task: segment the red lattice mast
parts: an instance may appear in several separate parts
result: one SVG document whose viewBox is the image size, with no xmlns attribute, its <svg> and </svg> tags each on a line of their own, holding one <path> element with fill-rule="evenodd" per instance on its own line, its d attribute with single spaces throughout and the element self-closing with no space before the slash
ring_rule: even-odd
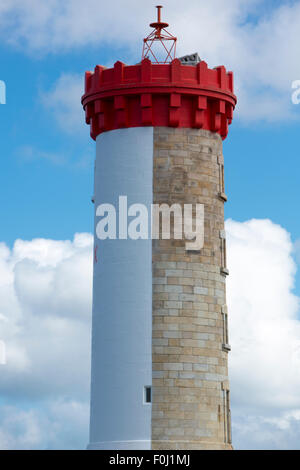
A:
<svg viewBox="0 0 300 470">
<path fill-rule="evenodd" d="M 176 56 L 176 46 L 177 38 L 173 36 L 166 29 L 170 24 L 161 21 L 161 12 L 162 6 L 156 6 L 157 10 L 157 21 L 150 24 L 150 27 L 154 28 L 152 32 L 144 40 L 143 51 L 142 56 L 142 60 L 146 58 L 150 59 L 152 62 L 164 64 L 172 62 Z M 153 45 L 159 42 L 162 46 L 166 54 L 166 57 L 164 61 L 160 61 L 154 52 Z"/>
</svg>

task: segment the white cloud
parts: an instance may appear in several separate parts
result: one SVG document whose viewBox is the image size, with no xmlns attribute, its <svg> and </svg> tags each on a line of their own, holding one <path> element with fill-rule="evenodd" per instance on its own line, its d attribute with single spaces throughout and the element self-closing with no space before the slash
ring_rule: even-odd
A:
<svg viewBox="0 0 300 470">
<path fill-rule="evenodd" d="M 90 359 L 90 333 L 92 270 L 92 236 L 88 234 L 76 234 L 73 241 L 59 241 L 40 239 L 29 241 L 17 240 L 10 251 L 4 244 L 0 244 L 0 336 L 6 345 L 6 365 L 1 365 L 0 397 L 3 404 L 0 408 L 0 448 L 42 448 L 46 446 L 72 447 L 72 438 L 76 443 L 75 447 L 86 445 L 78 439 L 87 433 Z"/>
<path fill-rule="evenodd" d="M 183 54 L 198 51 L 203 59 L 207 60 L 211 67 L 224 63 L 228 69 L 233 69 L 235 73 L 236 91 L 239 98 L 238 112 L 240 117 L 246 121 L 256 119 L 275 121 L 299 118 L 299 107 L 291 105 L 292 82 L 300 77 L 300 66 L 298 50 L 300 23 L 300 2 L 284 0 L 279 4 L 272 4 L 268 1 L 248 0 L 228 0 L 225 7 L 223 0 L 212 0 L 208 2 L 190 1 L 183 6 L 179 0 L 165 0 L 163 15 L 170 23 L 172 32 L 178 36 L 178 53 Z M 148 23 L 155 15 L 153 2 L 130 0 L 115 0 L 105 6 L 97 0 L 67 0 L 63 2 L 56 0 L 44 2 L 37 0 L 8 0 L 0 7 L 0 35 L 6 42 L 36 54 L 51 53 L 65 53 L 75 48 L 82 48 L 96 45 L 110 47 L 112 60 L 122 59 L 118 50 L 122 48 L 123 60 L 136 61 L 141 53 L 141 40 L 149 30 Z M 58 82 L 57 87 L 49 97 L 49 103 L 51 107 L 51 96 L 58 102 L 62 100 L 62 106 L 70 104 L 70 98 L 79 106 L 79 77 L 62 76 Z M 76 114 L 56 115 L 64 129 L 72 129 Z"/>
<path fill-rule="evenodd" d="M 230 318 L 230 332 L 232 347 L 230 358 L 230 371 L 233 407 L 234 435 L 238 446 L 257 448 L 285 448 L 293 445 L 294 440 L 286 437 L 295 433 L 295 422 L 300 420 L 300 337 L 299 298 L 293 294 L 296 267 L 292 257 L 293 247 L 288 233 L 281 227 L 268 220 L 253 220 L 242 223 L 229 220 L 226 225 L 228 236 L 228 263 L 231 274 L 227 285 L 227 289 Z M 300 428 L 297 433 L 299 442 Z"/>
<path fill-rule="evenodd" d="M 60 128 L 69 134 L 87 133 L 88 129 L 83 125 L 84 121 L 84 115 L 81 103 L 81 96 L 83 95 L 84 81 L 84 74 L 80 75 L 72 74 L 63 74 L 58 79 L 53 86 L 51 90 L 41 93 L 41 102 L 46 108 L 52 112 Z"/>
<path fill-rule="evenodd" d="M 6 341 L 8 364 L 1 367 L 0 398 L 3 404 L 0 408 L 0 448 L 82 448 L 87 444 L 90 355 L 90 332 L 92 253 L 92 236 L 88 234 L 77 234 L 73 241 L 59 241 L 40 239 L 29 241 L 16 240 L 12 250 L 0 243 L 0 337 Z M 292 256 L 293 248 L 289 234 L 281 227 L 268 220 L 253 220 L 242 223 L 228 220 L 226 226 L 228 237 L 228 264 L 230 271 L 227 287 L 231 351 L 229 359 L 232 400 L 233 435 L 235 448 L 270 448 L 285 449 L 299 447 L 300 431 L 300 336 L 299 299 L 293 292 L 296 269 Z"/>
<path fill-rule="evenodd" d="M 48 449 L 84 449 L 88 440 L 88 427 L 89 407 L 87 403 L 72 401 L 53 400 L 52 402 L 44 402 L 41 408 L 35 408 L 23 409 L 20 407 L 8 405 L 0 407 L 0 445 L 1 449 L 9 450 Z"/>
</svg>

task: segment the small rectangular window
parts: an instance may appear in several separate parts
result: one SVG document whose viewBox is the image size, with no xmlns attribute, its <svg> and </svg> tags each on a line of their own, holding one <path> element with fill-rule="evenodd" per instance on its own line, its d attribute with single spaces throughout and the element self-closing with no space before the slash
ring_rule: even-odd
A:
<svg viewBox="0 0 300 470">
<path fill-rule="evenodd" d="M 227 389 L 226 394 L 226 400 L 227 422 L 227 442 L 231 444 L 232 440 L 231 435 L 231 420 L 230 401 L 230 393 Z"/>
<path fill-rule="evenodd" d="M 144 389 L 144 403 L 148 403 L 147 404 L 151 403 L 151 386 L 145 386 Z"/>
</svg>

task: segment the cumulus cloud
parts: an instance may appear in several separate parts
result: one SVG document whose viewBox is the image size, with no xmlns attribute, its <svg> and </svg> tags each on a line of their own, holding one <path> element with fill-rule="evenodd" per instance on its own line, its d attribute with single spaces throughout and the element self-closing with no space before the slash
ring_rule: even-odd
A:
<svg viewBox="0 0 300 470">
<path fill-rule="evenodd" d="M 191 0 L 183 6 L 179 0 L 164 0 L 164 15 L 171 25 L 171 29 L 178 37 L 178 54 L 184 54 L 198 51 L 203 59 L 207 60 L 211 67 L 224 63 L 227 67 L 235 72 L 236 90 L 239 97 L 238 114 L 244 120 L 261 119 L 271 121 L 279 121 L 289 119 L 299 119 L 299 109 L 291 104 L 292 82 L 300 77 L 300 63 L 297 61 L 300 23 L 300 2 L 284 0 L 283 2 L 228 0 L 225 8 L 223 0 L 213 0 L 206 2 Z M 33 53 L 65 53 L 72 49 L 88 47 L 96 45 L 110 46 L 112 55 L 116 60 L 121 58 L 118 49 L 122 48 L 123 60 L 136 61 L 140 56 L 142 39 L 147 31 L 147 23 L 154 18 L 154 6 L 152 2 L 132 0 L 116 0 L 104 6 L 97 0 L 74 0 L 41 2 L 37 0 L 9 0 L 0 6 L 0 34 L 4 41 Z M 78 78 L 74 77 L 68 84 L 63 77 L 59 80 L 56 97 L 65 99 L 64 93 L 60 96 L 60 87 L 75 89 L 78 85 Z"/>
<path fill-rule="evenodd" d="M 17 240 L 12 249 L 0 243 L 0 338 L 5 340 L 7 349 L 7 365 L 1 366 L 0 395 L 0 449 L 84 448 L 88 438 L 89 379 L 90 361 L 90 332 L 92 257 L 92 236 L 88 234 L 76 234 L 73 241 L 59 241 L 40 239 L 29 241 Z M 235 449 L 286 449 L 299 447 L 300 433 L 300 336 L 299 299 L 293 292 L 296 270 L 290 236 L 285 229 L 269 220 L 251 220 L 243 223 L 228 220 L 226 224 L 228 243 L 228 264 L 230 271 L 227 287 L 231 351 L 229 359 L 232 401 L 233 437 Z"/>
<path fill-rule="evenodd" d="M 68 74 L 62 74 L 53 85 L 52 89 L 41 93 L 41 102 L 54 116 L 60 128 L 64 131 L 70 134 L 76 134 L 85 132 L 88 133 L 88 128 L 83 125 L 84 120 L 82 106 L 80 100 L 83 93 L 84 83 L 84 75 Z"/>
<path fill-rule="evenodd" d="M 10 450 L 16 449 L 20 450 L 37 449 L 41 450 L 50 449 L 83 449 L 88 439 L 88 424 L 89 408 L 88 403 L 69 401 L 55 400 L 51 402 L 44 402 L 42 407 L 28 409 L 24 409 L 20 406 L 2 406 L 0 409 L 0 443 L 1 449 Z"/>
<path fill-rule="evenodd" d="M 0 396 L 2 404 L 0 414 L 0 448 L 18 448 L 73 447 L 72 440 L 77 443 L 74 447 L 85 446 L 86 442 L 79 442 L 83 435 L 87 436 L 88 406 L 90 359 L 90 331 L 92 272 L 92 236 L 88 234 L 76 234 L 73 241 L 59 241 L 40 239 L 29 241 L 16 240 L 12 251 L 2 243 L 0 247 L 0 337 L 6 344 L 6 365 L 1 365 Z"/>
<path fill-rule="evenodd" d="M 296 424 L 300 419 L 300 336 L 299 299 L 293 292 L 296 270 L 296 266 L 292 257 L 293 247 L 289 234 L 281 227 L 268 220 L 253 220 L 242 223 L 228 220 L 226 226 L 228 237 L 228 261 L 231 275 L 228 281 L 227 290 L 230 318 L 230 331 L 232 347 L 230 358 L 230 369 L 233 409 L 234 435 L 236 445 L 245 448 L 285 448 L 293 446 L 295 439 L 289 440 L 297 428 Z M 299 443 L 300 429 L 297 433 Z"/>
</svg>

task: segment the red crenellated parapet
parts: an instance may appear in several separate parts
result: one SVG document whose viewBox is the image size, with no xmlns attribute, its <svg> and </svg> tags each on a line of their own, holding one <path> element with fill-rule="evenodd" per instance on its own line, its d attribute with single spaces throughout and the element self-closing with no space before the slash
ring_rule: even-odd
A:
<svg viewBox="0 0 300 470">
<path fill-rule="evenodd" d="M 219 133 L 224 140 L 227 136 L 228 126 L 232 122 L 233 114 L 237 99 L 233 92 L 233 72 L 227 72 L 223 65 L 210 70 L 204 60 L 196 65 L 183 65 L 178 58 L 167 64 L 154 64 L 148 59 L 144 59 L 140 64 L 128 66 L 119 61 L 110 69 L 98 65 L 93 72 L 86 72 L 85 85 L 85 93 L 82 98 L 82 104 L 85 110 L 87 124 L 91 125 L 91 135 L 93 139 L 103 132 L 115 129 L 132 127 L 149 126 L 157 127 L 161 126 L 195 128 L 200 128 Z"/>
</svg>

